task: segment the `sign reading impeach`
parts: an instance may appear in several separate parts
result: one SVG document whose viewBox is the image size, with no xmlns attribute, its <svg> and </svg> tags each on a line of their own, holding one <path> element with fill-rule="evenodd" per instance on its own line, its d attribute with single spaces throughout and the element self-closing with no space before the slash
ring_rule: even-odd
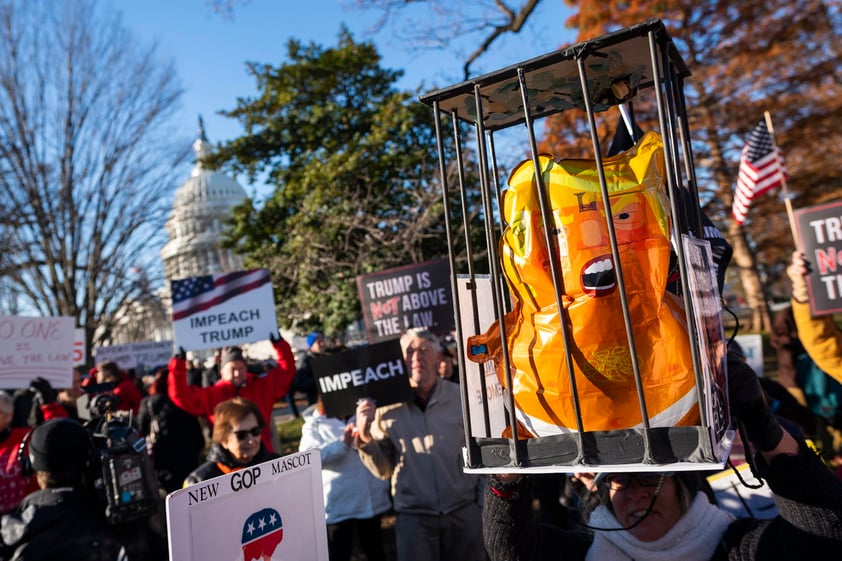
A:
<svg viewBox="0 0 842 561">
<path fill-rule="evenodd" d="M 809 295 L 810 308 L 813 315 L 821 315 L 842 312 L 842 201 L 819 205 L 795 211 L 800 247 L 812 269 L 806 278 Z"/>
<path fill-rule="evenodd" d="M 357 400 L 361 398 L 370 398 L 375 400 L 378 406 L 404 401 L 411 398 L 411 391 L 408 381 L 408 371 L 404 363 L 398 339 L 391 340 L 338 353 L 313 357 L 311 365 L 321 394 L 326 416 L 334 417 L 346 417 L 354 414 Z"/>
<path fill-rule="evenodd" d="M 369 343 L 374 343 L 394 338 L 411 327 L 425 327 L 438 334 L 450 332 L 455 328 L 454 312 L 451 296 L 449 263 L 445 260 L 436 260 L 424 263 L 391 269 L 357 277 L 358 292 L 366 325 Z"/>
</svg>

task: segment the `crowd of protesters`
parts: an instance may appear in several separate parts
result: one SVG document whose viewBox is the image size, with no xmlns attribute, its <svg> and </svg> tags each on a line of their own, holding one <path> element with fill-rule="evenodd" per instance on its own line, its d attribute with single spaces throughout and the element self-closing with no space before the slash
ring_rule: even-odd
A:
<svg viewBox="0 0 842 561">
<path fill-rule="evenodd" d="M 306 354 L 296 359 L 289 344 L 281 337 L 269 336 L 277 358 L 268 366 L 250 360 L 238 346 L 218 350 L 205 365 L 188 359 L 183 349 L 150 377 L 142 380 L 106 361 L 87 372 L 75 368 L 71 387 L 54 389 L 44 378 L 35 378 L 26 390 L 0 392 L 0 561 L 19 559 L 166 559 L 165 547 L 139 547 L 134 525 L 129 532 L 109 523 L 88 479 L 97 443 L 89 426 L 91 413 L 76 406 L 82 394 L 110 396 L 108 413 L 126 417 L 147 443 L 161 498 L 177 489 L 278 457 L 270 427 L 277 404 L 304 395 L 306 410 L 289 409 L 292 417 L 304 417 L 300 449 L 321 451 L 329 556 L 332 561 L 350 560 L 355 539 L 366 560 L 593 559 L 784 559 L 793 546 L 809 556 L 842 552 L 842 479 L 828 468 L 842 452 L 832 437 L 840 429 L 837 386 L 842 334 L 831 320 L 810 317 L 802 281 L 807 268 L 803 255 L 795 254 L 789 270 L 793 283 L 793 310 L 772 336 L 783 373 L 778 383 L 758 379 L 734 343 L 728 359 L 731 405 L 745 430 L 747 453 L 774 493 L 779 516 L 769 520 L 737 519 L 718 507 L 701 473 L 632 473 L 563 475 L 465 474 L 460 458 L 465 442 L 453 338 L 440 338 L 427 329 L 410 329 L 399 338 L 413 397 L 405 402 L 381 406 L 369 399 L 360 400 L 352 417 L 327 417 L 314 380 L 312 357 L 327 351 L 323 333 L 310 333 Z M 829 369 L 820 388 L 799 374 L 798 363 L 809 358 L 812 369 Z M 384 548 L 383 522 L 385 514 L 394 514 L 394 548 Z M 550 517 L 537 509 L 535 499 L 555 504 Z M 806 445 L 811 440 L 826 448 L 820 456 Z M 165 543 L 165 530 L 158 519 L 156 540 Z M 139 531 L 155 532 L 151 523 Z"/>
</svg>

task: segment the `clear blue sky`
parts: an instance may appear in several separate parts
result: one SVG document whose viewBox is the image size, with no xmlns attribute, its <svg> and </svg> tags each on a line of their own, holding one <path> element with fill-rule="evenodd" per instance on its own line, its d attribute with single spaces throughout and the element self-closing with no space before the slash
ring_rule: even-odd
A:
<svg viewBox="0 0 842 561">
<path fill-rule="evenodd" d="M 446 52 L 438 51 L 414 52 L 402 43 L 393 26 L 372 32 L 378 14 L 350 10 L 342 0 L 252 0 L 238 3 L 231 18 L 226 18 L 212 11 L 209 0 L 112 0 L 114 8 L 122 12 L 126 27 L 142 42 L 158 42 L 160 54 L 173 59 L 185 89 L 181 114 L 185 137 L 191 140 L 195 138 L 198 115 L 202 115 L 209 140 L 214 143 L 239 136 L 242 130 L 236 121 L 219 116 L 218 110 L 235 108 L 237 97 L 250 97 L 256 94 L 255 82 L 245 72 L 245 61 L 280 65 L 284 60 L 287 42 L 293 38 L 308 43 L 312 41 L 327 47 L 335 45 L 340 26 L 344 22 L 357 41 L 373 41 L 377 46 L 386 68 L 405 70 L 405 75 L 399 86 L 412 91 L 423 84 L 423 92 L 461 82 L 463 61 L 481 40 L 476 36 L 455 42 L 453 49 Z M 532 16 L 532 23 L 524 32 L 499 39 L 490 54 L 477 61 L 474 74 L 483 73 L 543 54 L 571 41 L 572 33 L 563 26 L 569 12 L 562 0 L 544 0 Z M 243 184 L 249 194 L 253 190 Z"/>
</svg>

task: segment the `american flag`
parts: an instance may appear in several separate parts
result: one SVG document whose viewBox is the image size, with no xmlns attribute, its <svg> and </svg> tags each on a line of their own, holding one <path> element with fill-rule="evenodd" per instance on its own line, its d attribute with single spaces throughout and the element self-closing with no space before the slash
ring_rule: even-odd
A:
<svg viewBox="0 0 842 561">
<path fill-rule="evenodd" d="M 270 559 L 283 538 L 282 521 L 280 515 L 275 509 L 265 508 L 250 515 L 244 524 L 241 543 L 244 561 L 263 560 Z"/>
<path fill-rule="evenodd" d="M 201 276 L 171 281 L 171 290 L 173 301 L 173 321 L 180 320 L 213 307 L 271 282 L 268 269 L 255 269 L 226 274 Z"/>
<path fill-rule="evenodd" d="M 732 209 L 732 215 L 737 224 L 743 224 L 750 205 L 753 198 L 781 185 L 786 180 L 786 172 L 780 151 L 774 145 L 765 121 L 761 119 L 751 132 L 748 142 L 743 149 Z"/>
</svg>

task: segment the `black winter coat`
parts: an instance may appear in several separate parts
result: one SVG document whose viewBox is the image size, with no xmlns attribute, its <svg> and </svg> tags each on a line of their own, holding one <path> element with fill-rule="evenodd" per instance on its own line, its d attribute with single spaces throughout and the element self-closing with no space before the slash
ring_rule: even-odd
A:
<svg viewBox="0 0 842 561">
<path fill-rule="evenodd" d="M 207 457 L 207 461 L 201 465 L 186 478 L 184 484 L 186 486 L 201 482 L 234 471 L 255 465 L 279 457 L 276 453 L 267 451 L 262 444 L 260 450 L 252 461 L 245 465 L 236 462 L 229 452 L 224 448 L 215 442 L 211 447 Z"/>
<path fill-rule="evenodd" d="M 177 407 L 165 394 L 144 397 L 140 405 L 138 416 L 138 425 L 142 434 L 149 436 L 152 431 L 153 419 L 157 422 L 158 429 L 155 434 L 155 442 L 151 448 L 153 462 L 160 485 L 167 493 L 180 489 L 185 479 L 201 462 L 205 444 L 205 439 L 198 418 Z"/>
<path fill-rule="evenodd" d="M 126 559 L 124 550 L 104 516 L 104 506 L 87 489 L 65 487 L 35 491 L 28 495 L 14 512 L 3 516 L 0 526 L 0 534 L 3 543 L 0 549 L 0 557 L 5 561 L 111 561 Z"/>
</svg>

